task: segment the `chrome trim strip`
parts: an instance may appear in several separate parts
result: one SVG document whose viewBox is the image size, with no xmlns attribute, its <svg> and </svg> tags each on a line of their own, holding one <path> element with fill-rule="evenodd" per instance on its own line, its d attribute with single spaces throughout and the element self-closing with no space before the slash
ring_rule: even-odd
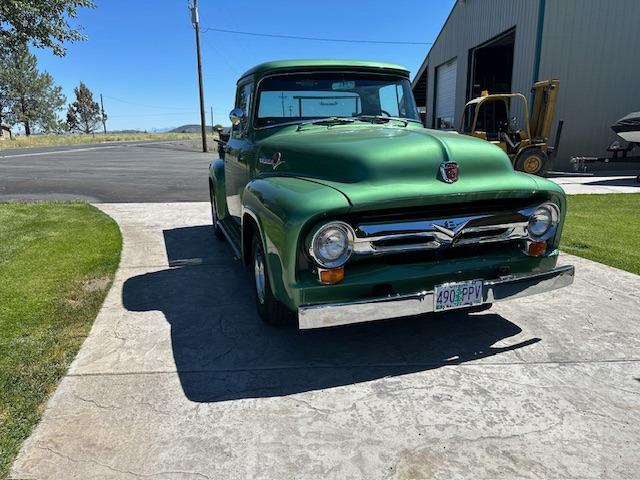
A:
<svg viewBox="0 0 640 480">
<path fill-rule="evenodd" d="M 299 329 L 312 329 L 424 314 L 434 311 L 433 291 L 423 291 L 405 295 L 398 295 L 344 303 L 312 305 L 303 305 L 298 309 L 299 323 Z M 543 272 L 513 275 L 491 280 L 484 280 L 483 285 L 483 303 L 493 303 L 547 292 L 568 286 L 573 283 L 575 270 L 573 265 L 565 265 Z"/>
<path fill-rule="evenodd" d="M 226 228 L 226 227 L 221 221 L 217 221 L 217 225 L 218 225 L 228 243 L 232 249 L 234 253 L 236 259 L 240 259 L 242 258 L 239 250 L 235 243 L 232 239 Z"/>
<path fill-rule="evenodd" d="M 354 255 L 373 255 L 395 253 L 419 250 L 429 250 L 473 244 L 499 242 L 529 238 L 528 227 L 529 218 L 537 207 L 532 207 L 513 212 L 505 212 L 428 220 L 413 220 L 404 222 L 359 224 L 355 226 L 355 236 L 353 250 Z M 381 242 L 407 240 L 399 245 L 376 245 Z M 464 238 L 469 234 L 477 234 L 472 237 Z M 488 234 L 482 236 L 483 231 Z"/>
</svg>

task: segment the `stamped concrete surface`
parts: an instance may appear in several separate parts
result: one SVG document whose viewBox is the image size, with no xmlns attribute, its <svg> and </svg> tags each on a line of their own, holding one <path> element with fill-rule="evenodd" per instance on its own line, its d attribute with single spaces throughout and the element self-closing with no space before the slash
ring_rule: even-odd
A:
<svg viewBox="0 0 640 480">
<path fill-rule="evenodd" d="M 207 203 L 176 204 L 103 204 L 98 206 L 119 221 L 124 237 L 123 259 L 114 284 L 85 344 L 49 403 L 41 423 L 26 442 L 13 467 L 12 478 L 37 479 L 251 479 L 580 478 L 638 478 L 640 470 L 640 277 L 565 254 L 560 261 L 576 264 L 576 284 L 564 290 L 494 306 L 490 311 L 471 315 L 456 313 L 305 332 L 264 326 L 255 314 L 248 276 L 225 243 L 212 239 Z"/>
</svg>

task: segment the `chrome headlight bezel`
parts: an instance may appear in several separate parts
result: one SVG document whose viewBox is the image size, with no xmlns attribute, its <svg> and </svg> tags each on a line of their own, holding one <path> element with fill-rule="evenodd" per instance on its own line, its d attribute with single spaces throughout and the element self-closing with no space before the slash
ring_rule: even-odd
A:
<svg viewBox="0 0 640 480">
<path fill-rule="evenodd" d="M 527 233 L 530 238 L 537 241 L 546 240 L 552 238 L 555 234 L 559 223 L 560 215 L 559 207 L 554 202 L 545 202 L 534 209 L 529 218 L 527 226 Z M 532 222 L 537 218 L 542 216 L 548 218 L 545 230 L 535 230 L 532 226 Z"/>
<path fill-rule="evenodd" d="M 352 227 L 347 223 L 340 221 L 330 221 L 319 226 L 315 230 L 309 243 L 308 252 L 310 256 L 315 262 L 319 266 L 323 268 L 337 268 L 345 264 L 349 259 L 353 252 L 353 245 L 355 237 L 355 233 Z M 320 250 L 320 242 L 324 234 L 331 230 L 335 230 L 344 236 L 344 247 L 338 257 L 334 259 L 327 258 L 323 256 Z"/>
</svg>

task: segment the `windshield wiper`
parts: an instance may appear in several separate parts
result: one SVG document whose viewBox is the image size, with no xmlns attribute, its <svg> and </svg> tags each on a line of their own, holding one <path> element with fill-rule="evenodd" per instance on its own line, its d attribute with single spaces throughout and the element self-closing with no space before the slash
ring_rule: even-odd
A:
<svg viewBox="0 0 640 480">
<path fill-rule="evenodd" d="M 334 116 L 330 117 L 316 119 L 299 123 L 296 131 L 299 131 L 306 125 L 316 124 L 321 125 L 335 125 L 353 123 L 356 119 L 349 117 L 338 117 Z"/>
<path fill-rule="evenodd" d="M 392 117 L 381 115 L 359 115 L 354 118 L 361 121 L 379 124 L 383 123 L 387 123 L 392 120 L 402 122 L 405 127 L 408 125 L 408 121 L 404 119 L 400 118 Z"/>
</svg>

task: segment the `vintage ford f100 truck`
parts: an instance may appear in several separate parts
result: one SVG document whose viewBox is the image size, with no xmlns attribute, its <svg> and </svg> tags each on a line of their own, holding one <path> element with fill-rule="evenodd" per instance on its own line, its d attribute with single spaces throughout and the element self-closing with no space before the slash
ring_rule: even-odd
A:
<svg viewBox="0 0 640 480">
<path fill-rule="evenodd" d="M 488 142 L 455 133 L 423 129 L 412 93 L 408 70 L 398 65 L 360 61 L 300 60 L 268 62 L 250 69 L 238 80 L 235 106 L 230 115 L 232 127 L 228 140 L 219 144 L 220 158 L 210 163 L 209 182 L 214 234 L 226 239 L 253 273 L 255 296 L 260 317 L 275 325 L 297 319 L 300 328 L 316 328 L 462 308 L 477 311 L 490 307 L 491 303 L 557 289 L 573 283 L 574 266 L 557 266 L 558 249 L 566 208 L 564 191 L 552 181 L 514 171 L 507 154 Z"/>
</svg>

